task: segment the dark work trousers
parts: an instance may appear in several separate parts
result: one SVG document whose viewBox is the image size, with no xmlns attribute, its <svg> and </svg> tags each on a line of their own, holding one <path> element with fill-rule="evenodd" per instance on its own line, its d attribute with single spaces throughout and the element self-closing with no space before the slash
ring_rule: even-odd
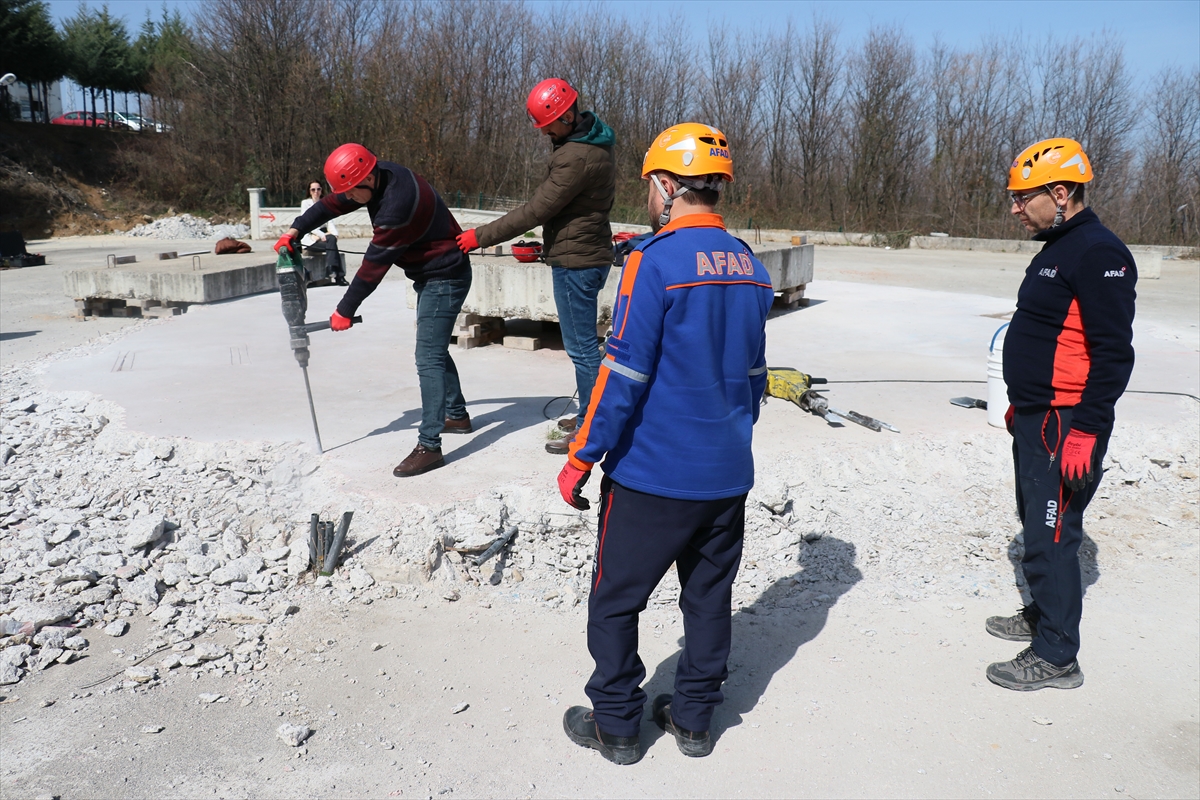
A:
<svg viewBox="0 0 1200 800">
<path fill-rule="evenodd" d="M 413 283 L 417 298 L 417 320 L 415 357 L 422 402 L 422 419 L 418 433 L 418 442 L 427 449 L 440 450 L 445 418 L 463 419 L 468 415 L 456 366 L 448 350 L 455 323 L 471 285 L 471 273 L 464 278 Z"/>
<path fill-rule="evenodd" d="M 1014 416 L 1014 439 L 1013 446 L 1017 510 L 1023 526 L 1024 552 L 1022 567 L 1032 598 L 1038 633 L 1031 646 L 1038 656 L 1058 666 L 1065 666 L 1075 661 L 1080 645 L 1080 626 L 1083 594 L 1078 554 L 1083 537 L 1083 513 L 1098 488 L 1102 475 L 1101 467 L 1112 431 L 1107 431 L 1097 437 L 1094 453 L 1095 479 L 1082 491 L 1074 493 L 1061 482 L 1062 444 L 1069 432 L 1072 408 L 1017 411 Z"/>
<path fill-rule="evenodd" d="M 326 256 L 326 271 L 328 276 L 335 279 L 346 275 L 342 257 L 338 249 L 337 236 L 327 234 L 324 240 L 319 240 L 304 248 L 311 252 L 324 252 Z"/>
<path fill-rule="evenodd" d="M 692 731 L 708 731 L 715 707 L 723 701 L 721 686 L 728 675 L 727 662 L 731 644 L 731 593 L 742 554 L 746 495 L 708 501 L 677 500 L 639 492 L 622 486 L 605 476 L 601 485 L 600 520 L 592 589 L 589 600 L 588 648 L 597 666 L 586 687 L 600 730 L 615 736 L 637 736 L 647 695 L 640 686 L 647 673 L 638 653 L 638 621 L 649 597 L 674 562 L 682 589 L 679 601 L 684 620 L 684 644 L 676 669 L 672 716 L 677 725 Z"/>
</svg>

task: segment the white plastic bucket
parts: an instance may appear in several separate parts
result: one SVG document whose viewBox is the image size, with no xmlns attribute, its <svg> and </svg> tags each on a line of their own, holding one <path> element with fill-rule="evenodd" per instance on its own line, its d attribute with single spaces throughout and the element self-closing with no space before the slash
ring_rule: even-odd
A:
<svg viewBox="0 0 1200 800">
<path fill-rule="evenodd" d="M 1009 404 L 1006 385 L 1003 375 L 1003 356 L 1004 334 L 1010 323 L 1005 323 L 994 334 L 989 350 L 989 356 L 987 362 L 987 420 L 990 426 L 1002 428 L 1006 427 L 1004 417 Z"/>
</svg>

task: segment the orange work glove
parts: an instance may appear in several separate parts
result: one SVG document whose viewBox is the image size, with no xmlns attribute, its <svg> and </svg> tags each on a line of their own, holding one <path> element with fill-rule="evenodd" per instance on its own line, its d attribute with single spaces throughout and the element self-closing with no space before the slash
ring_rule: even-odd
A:
<svg viewBox="0 0 1200 800">
<path fill-rule="evenodd" d="M 590 476 L 590 471 L 585 471 L 576 467 L 568 461 L 563 468 L 557 479 L 562 498 L 571 506 L 580 510 L 586 510 L 590 509 L 590 503 L 581 493 Z"/>
<path fill-rule="evenodd" d="M 1071 429 L 1062 447 L 1061 469 L 1064 483 L 1072 492 L 1080 492 L 1095 479 L 1095 471 L 1093 461 L 1096 435 Z"/>
<path fill-rule="evenodd" d="M 475 229 L 471 229 L 463 232 L 456 237 L 456 239 L 459 249 L 464 253 L 468 253 L 472 250 L 479 248 L 479 244 Z"/>
<path fill-rule="evenodd" d="M 330 318 L 330 326 L 333 331 L 342 331 L 347 330 L 351 327 L 353 323 L 352 319 L 342 316 L 335 309 Z"/>
</svg>

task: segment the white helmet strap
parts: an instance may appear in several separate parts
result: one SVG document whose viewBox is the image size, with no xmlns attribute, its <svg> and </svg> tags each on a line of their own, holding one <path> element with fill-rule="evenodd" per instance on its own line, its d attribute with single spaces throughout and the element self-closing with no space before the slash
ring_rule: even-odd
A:
<svg viewBox="0 0 1200 800">
<path fill-rule="evenodd" d="M 650 176 L 651 180 L 659 192 L 664 204 L 664 208 L 659 217 L 659 225 L 664 226 L 669 223 L 671 210 L 674 200 L 689 191 L 690 187 L 680 182 L 679 187 L 674 193 L 668 193 L 662 183 L 657 174 L 653 173 Z"/>
</svg>

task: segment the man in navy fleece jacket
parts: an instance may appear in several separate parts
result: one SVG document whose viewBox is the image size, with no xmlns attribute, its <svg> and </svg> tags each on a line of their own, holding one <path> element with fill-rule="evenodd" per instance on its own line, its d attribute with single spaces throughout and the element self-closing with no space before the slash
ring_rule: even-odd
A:
<svg viewBox="0 0 1200 800">
<path fill-rule="evenodd" d="M 1083 540 L 1082 516 L 1101 479 L 1103 459 L 1114 422 L 1114 405 L 1126 388 L 1134 363 L 1132 324 L 1135 310 L 1137 268 L 1127 247 L 1083 204 L 1084 186 L 1094 177 L 1086 155 L 1076 141 L 1058 138 L 1033 144 L 1012 163 L 1009 184 L 1013 213 L 1044 247 L 1027 268 L 1004 346 L 1004 375 L 1011 404 L 1006 417 L 1013 440 L 1018 512 L 1024 527 L 1022 567 L 1033 601 L 1015 616 L 988 618 L 985 629 L 1000 638 L 1031 643 L 1013 660 L 989 665 L 987 675 L 992 682 L 1009 689 L 1076 688 L 1084 682 L 1078 660 L 1083 593 L 1077 552 Z"/>
</svg>

